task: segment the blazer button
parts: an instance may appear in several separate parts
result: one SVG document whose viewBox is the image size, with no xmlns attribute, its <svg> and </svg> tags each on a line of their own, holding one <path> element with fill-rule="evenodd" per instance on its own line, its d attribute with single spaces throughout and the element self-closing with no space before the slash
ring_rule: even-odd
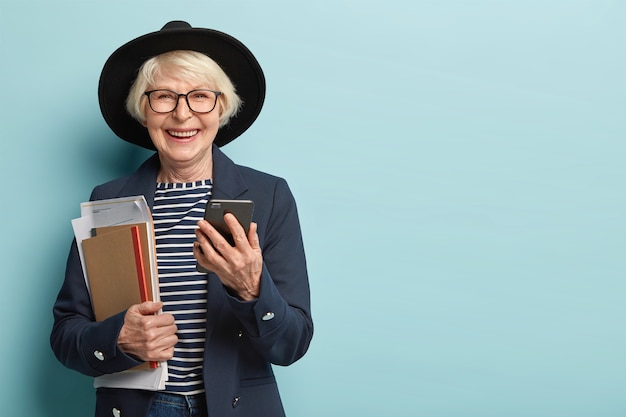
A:
<svg viewBox="0 0 626 417">
<path fill-rule="evenodd" d="M 93 353 L 96 358 L 101 361 L 104 361 L 105 358 L 103 353 L 99 351 L 94 351 L 94 353 Z"/>
<path fill-rule="evenodd" d="M 240 397 L 238 396 L 234 398 L 232 402 L 232 407 L 235 408 L 237 407 L 240 399 Z"/>
<path fill-rule="evenodd" d="M 262 316 L 262 320 L 264 321 L 268 321 L 273 319 L 275 316 L 273 312 L 267 312 Z"/>
<path fill-rule="evenodd" d="M 121 417 L 121 411 L 119 409 L 115 408 L 113 408 L 112 411 L 112 415 L 115 417 Z"/>
<path fill-rule="evenodd" d="M 238 339 L 239 338 L 242 338 L 243 336 L 243 331 L 241 330 L 239 330 L 237 334 Z"/>
</svg>

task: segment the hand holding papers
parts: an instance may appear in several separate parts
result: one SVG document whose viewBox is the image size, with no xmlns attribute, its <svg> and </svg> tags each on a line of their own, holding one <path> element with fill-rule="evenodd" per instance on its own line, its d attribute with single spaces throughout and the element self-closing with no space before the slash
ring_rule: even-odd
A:
<svg viewBox="0 0 626 417">
<path fill-rule="evenodd" d="M 89 290 L 96 320 L 100 321 L 125 310 L 132 305 L 148 300 L 159 301 L 156 256 L 152 219 L 149 208 L 143 196 L 86 202 L 81 204 L 81 217 L 72 221 L 87 286 Z M 94 386 L 147 389 L 155 390 L 163 389 L 167 374 L 167 361 L 138 367 L 127 371 L 95 378 Z"/>
</svg>

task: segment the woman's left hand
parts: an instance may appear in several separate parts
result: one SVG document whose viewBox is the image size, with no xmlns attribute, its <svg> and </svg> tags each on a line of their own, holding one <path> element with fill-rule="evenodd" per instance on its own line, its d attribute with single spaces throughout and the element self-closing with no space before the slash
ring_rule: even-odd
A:
<svg viewBox="0 0 626 417">
<path fill-rule="evenodd" d="M 262 254 L 257 233 L 257 223 L 251 223 L 247 237 L 243 228 L 233 214 L 227 213 L 224 217 L 225 222 L 229 226 L 235 245 L 231 246 L 227 240 L 212 226 L 205 220 L 199 221 L 196 233 L 197 241 L 194 245 L 193 251 L 195 257 L 201 266 L 216 273 L 222 283 L 244 301 L 250 301 L 258 298 L 260 291 L 260 281 L 263 263 Z"/>
</svg>

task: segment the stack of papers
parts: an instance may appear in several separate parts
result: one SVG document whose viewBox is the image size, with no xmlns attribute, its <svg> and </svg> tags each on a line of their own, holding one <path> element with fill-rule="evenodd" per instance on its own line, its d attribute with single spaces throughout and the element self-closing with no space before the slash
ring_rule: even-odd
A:
<svg viewBox="0 0 626 417">
<path fill-rule="evenodd" d="M 159 301 L 159 294 L 154 231 L 150 210 L 143 196 L 130 197 L 86 202 L 81 203 L 81 217 L 72 221 L 86 283 L 91 298 L 96 320 L 100 321 L 125 310 L 132 305 L 148 300 Z M 164 390 L 167 377 L 167 361 L 141 365 L 126 371 L 95 377 L 94 387 L 102 387 L 156 390 Z"/>
</svg>

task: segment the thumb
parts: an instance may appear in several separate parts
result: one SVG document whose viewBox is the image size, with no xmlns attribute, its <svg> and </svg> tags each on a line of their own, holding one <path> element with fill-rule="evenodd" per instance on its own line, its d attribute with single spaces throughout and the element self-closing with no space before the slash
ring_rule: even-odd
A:
<svg viewBox="0 0 626 417">
<path fill-rule="evenodd" d="M 142 315 L 152 315 L 156 313 L 163 307 L 163 303 L 161 302 L 146 301 L 138 305 L 138 307 L 137 311 Z"/>
</svg>

